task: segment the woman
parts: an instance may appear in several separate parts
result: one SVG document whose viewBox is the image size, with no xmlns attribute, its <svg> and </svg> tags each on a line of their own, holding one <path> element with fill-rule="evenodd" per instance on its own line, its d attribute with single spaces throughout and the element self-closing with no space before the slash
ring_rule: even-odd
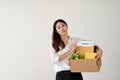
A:
<svg viewBox="0 0 120 80">
<path fill-rule="evenodd" d="M 63 20 L 61 19 L 57 19 L 59 20 L 56 20 L 53 26 L 52 42 L 51 51 L 51 56 L 54 66 L 54 67 L 56 74 L 56 80 L 83 80 L 83 76 L 82 76 L 81 72 L 75 73 L 70 72 L 69 59 L 70 57 L 73 53 L 78 47 L 76 44 L 80 39 L 81 41 L 81 39 L 74 37 L 70 37 L 68 34 L 68 27 L 67 23 Z M 102 54 L 101 55 L 102 51 L 99 47 L 97 55 L 98 58 L 101 58 Z"/>
</svg>

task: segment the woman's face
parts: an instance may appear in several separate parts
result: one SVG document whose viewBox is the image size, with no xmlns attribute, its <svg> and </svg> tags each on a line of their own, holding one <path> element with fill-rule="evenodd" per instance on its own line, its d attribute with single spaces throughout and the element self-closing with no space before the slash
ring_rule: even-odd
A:
<svg viewBox="0 0 120 80">
<path fill-rule="evenodd" d="M 61 22 L 58 22 L 56 25 L 56 29 L 59 35 L 62 36 L 67 35 L 68 31 L 68 29 L 67 25 Z"/>
</svg>

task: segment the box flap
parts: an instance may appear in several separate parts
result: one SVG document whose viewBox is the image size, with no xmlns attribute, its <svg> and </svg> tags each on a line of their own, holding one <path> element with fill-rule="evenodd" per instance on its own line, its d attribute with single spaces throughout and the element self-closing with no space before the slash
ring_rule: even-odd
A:
<svg viewBox="0 0 120 80">
<path fill-rule="evenodd" d="M 84 57 L 86 52 L 87 53 L 90 52 L 88 53 L 93 53 L 94 51 L 94 46 L 89 46 L 83 47 L 85 46 L 81 46 L 75 50 L 77 51 L 76 52 L 83 55 Z"/>
</svg>

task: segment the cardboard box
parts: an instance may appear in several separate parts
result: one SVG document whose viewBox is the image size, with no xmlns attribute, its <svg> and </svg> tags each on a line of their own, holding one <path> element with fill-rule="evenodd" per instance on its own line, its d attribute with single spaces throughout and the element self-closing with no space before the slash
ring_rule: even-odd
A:
<svg viewBox="0 0 120 80">
<path fill-rule="evenodd" d="M 75 60 L 69 60 L 69 61 L 71 72 L 99 72 L 100 68 L 102 63 L 100 62 L 103 60 L 99 59 L 100 60 L 94 59 L 79 59 Z M 81 47 L 77 49 L 76 52 L 83 55 L 84 58 L 85 54 L 85 53 L 90 52 L 92 53 L 97 50 L 93 50 L 97 47 L 95 46 L 94 46 L 92 41 L 81 41 L 77 44 Z"/>
<path fill-rule="evenodd" d="M 93 41 L 80 41 L 76 44 L 81 47 L 77 48 L 79 49 L 76 49 L 76 52 L 80 54 L 84 57 L 85 55 L 85 53 L 93 53 L 94 51 L 94 46 Z"/>
<path fill-rule="evenodd" d="M 101 58 L 100 60 L 92 59 L 79 59 L 77 60 L 70 60 L 70 66 L 71 72 L 99 72 L 101 65 Z"/>
</svg>

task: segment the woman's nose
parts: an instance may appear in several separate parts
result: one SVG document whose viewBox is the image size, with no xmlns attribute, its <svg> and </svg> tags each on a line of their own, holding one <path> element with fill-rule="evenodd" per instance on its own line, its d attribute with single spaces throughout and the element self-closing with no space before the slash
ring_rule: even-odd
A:
<svg viewBox="0 0 120 80">
<path fill-rule="evenodd" d="M 61 31 L 62 30 L 65 28 L 61 27 Z"/>
</svg>

